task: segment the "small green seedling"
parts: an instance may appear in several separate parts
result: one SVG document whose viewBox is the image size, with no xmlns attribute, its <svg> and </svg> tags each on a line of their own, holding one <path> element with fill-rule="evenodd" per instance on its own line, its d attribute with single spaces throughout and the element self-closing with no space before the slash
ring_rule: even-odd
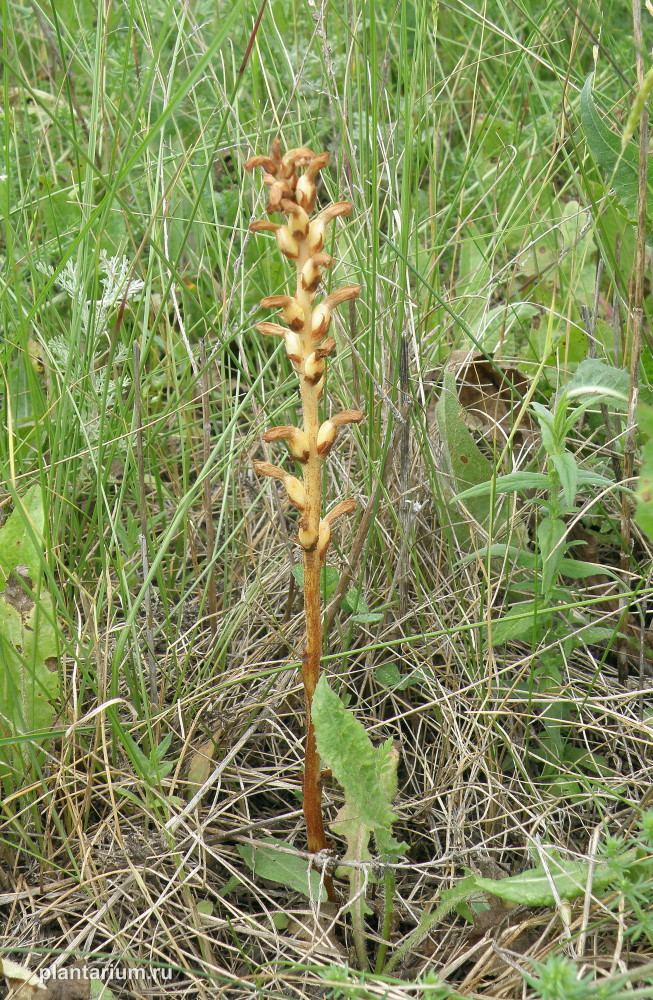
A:
<svg viewBox="0 0 653 1000">
<path fill-rule="evenodd" d="M 366 887 L 375 881 L 370 843 L 373 837 L 378 861 L 387 864 L 395 860 L 407 847 L 393 838 L 392 827 L 396 817 L 391 807 L 397 792 L 397 769 L 399 756 L 391 738 L 375 748 L 361 723 L 344 706 L 322 676 L 317 686 L 313 701 L 313 719 L 316 733 L 318 752 L 344 790 L 345 802 L 329 828 L 347 841 L 347 850 L 337 874 L 350 880 L 349 907 L 352 919 L 355 946 L 360 969 L 367 969 L 368 962 L 364 922 L 365 915 L 371 913 L 366 904 Z M 386 923 L 389 929 L 394 881 L 391 875 L 386 880 Z"/>
</svg>

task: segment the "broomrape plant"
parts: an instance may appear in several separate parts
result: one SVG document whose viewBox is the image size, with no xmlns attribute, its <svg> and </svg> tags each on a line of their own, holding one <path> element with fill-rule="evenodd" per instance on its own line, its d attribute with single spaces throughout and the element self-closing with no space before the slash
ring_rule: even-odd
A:
<svg viewBox="0 0 653 1000">
<path fill-rule="evenodd" d="M 304 147 L 292 149 L 282 155 L 278 139 L 267 156 L 254 156 L 244 165 L 247 172 L 260 165 L 264 171 L 263 181 L 269 188 L 268 213 L 286 215 L 286 223 L 261 220 L 251 223 L 251 232 L 274 232 L 279 251 L 295 265 L 296 283 L 294 295 L 272 295 L 261 300 L 262 307 L 280 310 L 286 325 L 266 321 L 256 326 L 261 333 L 282 338 L 299 381 L 303 426 L 270 427 L 262 437 L 267 443 L 285 441 L 291 457 L 301 467 L 301 479 L 264 460 L 253 463 L 257 474 L 281 480 L 291 504 L 300 511 L 297 540 L 302 550 L 306 644 L 301 664 L 305 698 L 306 730 L 303 802 L 309 852 L 317 853 L 326 847 L 321 801 L 321 771 L 312 716 L 312 703 L 319 676 L 322 642 L 320 578 L 334 523 L 342 516 L 354 512 L 357 503 L 352 499 L 344 499 L 322 517 L 322 466 L 335 441 L 341 425 L 361 422 L 365 413 L 351 408 L 321 422 L 318 408 L 324 392 L 326 359 L 337 346 L 329 331 L 334 307 L 359 296 L 360 286 L 349 285 L 333 291 L 314 304 L 325 270 L 331 267 L 335 259 L 323 251 L 327 226 L 334 218 L 351 214 L 351 202 L 334 202 L 315 214 L 317 175 L 329 163 L 329 152 L 317 154 Z"/>
</svg>

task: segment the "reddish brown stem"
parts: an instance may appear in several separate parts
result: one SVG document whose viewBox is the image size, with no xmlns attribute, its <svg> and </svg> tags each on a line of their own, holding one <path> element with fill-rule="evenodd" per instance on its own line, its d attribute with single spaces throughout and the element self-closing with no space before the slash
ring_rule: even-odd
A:
<svg viewBox="0 0 653 1000">
<path fill-rule="evenodd" d="M 328 160 L 328 153 L 317 156 L 303 147 L 282 155 L 276 142 L 269 157 L 253 157 L 246 165 L 247 170 L 259 165 L 266 171 L 264 179 L 271 189 L 269 211 L 283 211 L 288 217 L 288 226 L 259 220 L 249 226 L 254 232 L 273 231 L 280 251 L 296 265 L 296 295 L 277 295 L 264 298 L 262 306 L 281 309 L 287 328 L 270 322 L 257 325 L 262 332 L 285 338 L 286 352 L 299 377 L 303 428 L 284 426 L 270 428 L 263 437 L 268 442 L 286 439 L 292 457 L 302 465 L 303 482 L 268 462 L 255 462 L 256 472 L 282 480 L 291 503 L 300 511 L 298 539 L 303 551 L 306 644 L 302 664 L 306 720 L 305 764 L 303 782 L 303 802 L 309 852 L 318 853 L 326 847 L 321 798 L 321 771 L 312 718 L 313 695 L 319 678 L 322 647 L 321 571 L 330 539 L 331 525 L 340 515 L 353 512 L 355 502 L 343 501 L 322 519 L 322 464 L 335 440 L 339 425 L 360 421 L 364 415 L 358 410 L 347 410 L 320 424 L 319 403 L 323 392 L 325 360 L 336 346 L 333 337 L 327 337 L 333 308 L 358 296 L 359 286 L 349 286 L 333 291 L 313 310 L 313 302 L 324 268 L 332 266 L 334 258 L 322 252 L 326 224 L 335 217 L 350 214 L 351 204 L 344 202 L 329 206 L 312 219 L 308 215 L 315 205 L 315 177 Z M 332 882 L 329 876 L 324 880 L 330 900 L 335 900 Z M 302 177 L 297 177 L 296 166 L 308 167 Z"/>
</svg>

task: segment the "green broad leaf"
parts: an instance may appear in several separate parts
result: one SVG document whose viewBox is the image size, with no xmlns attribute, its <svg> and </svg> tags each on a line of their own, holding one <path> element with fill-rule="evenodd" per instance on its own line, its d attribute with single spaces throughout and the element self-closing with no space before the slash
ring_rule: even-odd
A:
<svg viewBox="0 0 653 1000">
<path fill-rule="evenodd" d="M 568 558 L 563 558 L 560 562 L 558 569 L 561 575 L 573 579 L 585 579 L 592 576 L 599 575 L 607 575 L 616 580 L 620 578 L 610 568 L 601 564 L 592 563 Z"/>
<path fill-rule="evenodd" d="M 642 461 L 638 486 L 636 493 L 637 505 L 635 516 L 635 520 L 638 526 L 653 540 L 653 440 L 647 443 L 642 450 Z"/>
<path fill-rule="evenodd" d="M 36 485 L 28 490 L 24 497 L 18 500 L 12 513 L 0 530 L 0 584 L 4 583 L 9 575 L 20 566 L 26 566 L 27 576 L 32 581 L 40 580 L 42 573 L 43 546 L 42 542 L 45 516 L 40 486 Z"/>
<path fill-rule="evenodd" d="M 589 148 L 597 164 L 604 175 L 607 182 L 623 205 L 632 221 L 637 218 L 638 206 L 638 148 L 631 143 L 622 151 L 620 138 L 605 122 L 594 103 L 592 95 L 592 85 L 594 74 L 590 74 L 586 81 L 581 94 L 580 104 L 582 128 Z"/>
<path fill-rule="evenodd" d="M 333 595 L 338 585 L 340 578 L 338 571 L 333 567 L 325 565 L 322 569 L 321 576 L 321 584 L 322 590 L 327 600 Z M 304 566 L 300 563 L 292 566 L 292 574 L 299 588 L 303 588 L 304 582 Z"/>
<path fill-rule="evenodd" d="M 497 478 L 494 491 L 496 495 L 520 491 L 548 489 L 552 485 L 549 478 L 545 473 L 523 472 L 516 472 Z M 467 489 L 456 495 L 455 500 L 466 500 L 473 497 L 490 495 L 492 488 L 491 480 Z"/>
<path fill-rule="evenodd" d="M 365 881 L 374 881 L 373 874 L 355 862 L 372 861 L 369 847 L 370 837 L 374 836 L 377 850 L 382 860 L 393 858 L 401 854 L 406 845 L 397 843 L 392 835 L 392 825 L 395 819 L 391 804 L 397 792 L 397 776 L 398 756 L 391 739 L 377 747 L 373 746 L 364 728 L 351 712 L 347 711 L 339 698 L 329 687 L 323 674 L 318 683 L 313 698 L 312 711 L 318 754 L 344 789 L 345 803 L 330 826 L 334 833 L 345 838 L 348 846 L 343 861 L 354 863 L 339 867 L 338 874 L 349 879 L 349 905 L 359 961 L 364 961 L 364 917 L 371 912 L 366 904 Z"/>
<path fill-rule="evenodd" d="M 455 378 L 453 372 L 446 372 L 442 391 L 435 410 L 438 431 L 442 448 L 442 459 L 444 471 L 449 478 L 450 487 L 458 499 L 466 489 L 483 484 L 488 484 L 493 474 L 493 467 L 477 446 L 462 417 L 457 391 Z M 476 522 L 482 524 L 490 518 L 491 506 L 485 492 L 480 492 L 465 506 Z M 499 526 L 495 520 L 495 527 Z"/>
<path fill-rule="evenodd" d="M 319 755 L 344 790 L 346 800 L 355 806 L 359 820 L 372 831 L 389 830 L 395 819 L 390 803 L 396 792 L 396 763 L 393 759 L 392 740 L 387 741 L 379 747 L 374 747 L 361 723 L 343 705 L 339 697 L 330 688 L 323 674 L 315 690 L 312 712 Z"/>
<path fill-rule="evenodd" d="M 542 444 L 547 454 L 551 455 L 561 450 L 561 445 L 559 432 L 556 426 L 555 414 L 548 408 L 542 404 L 532 401 L 531 406 L 541 430 Z"/>
<path fill-rule="evenodd" d="M 637 408 L 637 417 L 638 423 L 645 433 L 652 435 L 642 449 L 642 458 L 639 481 L 636 492 L 637 507 L 635 514 L 635 520 L 638 526 L 653 540 L 653 408 L 640 403 Z"/>
<path fill-rule="evenodd" d="M 442 917 L 462 903 L 467 903 L 475 897 L 479 895 L 476 876 L 472 875 L 462 879 L 451 888 L 442 892 L 440 896 L 440 901 L 438 905 L 437 910 Z"/>
<path fill-rule="evenodd" d="M 91 979 L 89 985 L 90 995 L 90 1000 L 115 1000 L 115 995 L 103 981 L 99 978 L 97 979 Z"/>
<path fill-rule="evenodd" d="M 562 558 L 558 568 L 561 575 L 571 579 L 583 579 L 596 575 L 606 575 L 617 581 L 621 579 L 610 566 L 567 558 Z M 541 565 L 541 559 L 531 552 L 501 543 L 494 543 L 489 549 L 489 555 L 494 558 L 509 558 L 514 564 L 533 571 L 537 570 Z M 458 565 L 464 565 L 477 559 L 485 559 L 488 554 L 488 547 L 480 547 L 478 552 L 463 557 L 458 561 Z"/>
<path fill-rule="evenodd" d="M 10 773 L 20 761 L 31 770 L 30 745 L 42 742 L 42 733 L 51 730 L 59 689 L 58 666 L 58 644 L 52 602 L 48 593 L 40 587 L 42 578 L 44 513 L 40 488 L 34 487 L 18 503 L 0 532 L 0 671 L 0 736 L 13 742 L 0 749 L 0 774 L 7 768 Z"/>
<path fill-rule="evenodd" d="M 579 468 L 577 474 L 578 486 L 594 485 L 606 487 L 615 486 L 614 481 L 597 473 L 592 472 L 588 470 L 584 470 Z"/>
<path fill-rule="evenodd" d="M 578 481 L 578 466 L 574 455 L 570 452 L 565 450 L 560 453 L 551 455 L 550 459 L 558 474 L 561 484 L 564 498 L 568 508 L 573 507 L 576 496 Z"/>
<path fill-rule="evenodd" d="M 364 598 L 355 586 L 347 590 L 342 600 L 342 608 L 346 611 L 356 615 L 365 615 L 369 613 L 369 608 Z"/>
<path fill-rule="evenodd" d="M 385 687 L 390 688 L 398 686 L 404 678 L 395 663 L 385 663 L 379 665 L 375 671 L 375 676 L 378 682 Z"/>
<path fill-rule="evenodd" d="M 491 643 L 492 647 L 503 645 L 512 641 L 530 641 L 535 637 L 536 641 L 550 624 L 556 609 L 541 607 L 540 603 L 535 601 L 526 601 L 514 604 L 509 614 L 504 617 L 492 622 L 491 631 Z M 484 638 L 487 638 L 487 625 L 482 629 Z"/>
<path fill-rule="evenodd" d="M 595 398 L 604 394 L 610 397 L 616 407 L 624 410 L 627 406 L 630 380 L 628 370 L 611 366 L 600 360 L 587 358 L 578 365 L 574 373 L 565 386 L 564 391 L 569 398 L 589 396 Z"/>
<path fill-rule="evenodd" d="M 426 680 L 424 671 L 418 668 L 405 674 L 401 673 L 398 667 L 394 663 L 380 664 L 375 671 L 375 675 L 378 682 L 385 687 L 402 691 L 414 686 L 418 685 L 421 681 Z"/>
<path fill-rule="evenodd" d="M 226 898 L 235 888 L 241 884 L 241 879 L 234 875 L 233 874 L 216 894 L 221 898 Z"/>
<path fill-rule="evenodd" d="M 379 612 L 369 612 L 364 614 L 353 615 L 351 620 L 358 623 L 364 624 L 377 622 L 383 620 L 383 614 Z"/>
<path fill-rule="evenodd" d="M 553 880 L 559 898 L 571 902 L 584 894 L 589 876 L 589 865 L 581 862 L 566 861 L 552 858 L 549 865 L 549 874 L 542 867 L 524 872 L 518 875 L 498 880 L 474 876 L 477 887 L 504 900 L 525 906 L 551 906 L 556 902 L 551 884 Z M 592 888 L 595 893 L 607 888 L 617 880 L 614 870 L 605 864 L 596 864 L 592 873 Z"/>
<path fill-rule="evenodd" d="M 579 625 L 577 632 L 578 637 L 586 644 L 593 644 L 613 641 L 622 634 L 618 630 L 599 626 L 585 626 Z"/>
<path fill-rule="evenodd" d="M 643 402 L 639 402 L 637 406 L 636 415 L 637 422 L 640 432 L 647 437 L 653 438 L 653 406 Z M 641 399 L 642 393 L 639 394 Z"/>
<path fill-rule="evenodd" d="M 162 761 L 169 749 L 172 741 L 172 733 L 168 733 L 164 738 L 159 745 L 154 747 L 151 751 L 150 755 L 150 759 L 153 764 L 158 764 Z"/>
<path fill-rule="evenodd" d="M 311 869 L 306 858 L 276 848 L 295 850 L 291 845 L 277 838 L 264 838 L 269 847 L 255 847 L 248 845 L 237 845 L 237 851 L 257 876 L 276 882 L 302 894 L 308 898 L 324 902 L 327 898 L 326 890 L 321 883 L 320 873 Z"/>
<path fill-rule="evenodd" d="M 541 584 L 542 590 L 547 596 L 557 576 L 564 553 L 564 547 L 561 543 L 566 533 L 566 525 L 561 519 L 553 518 L 545 518 L 538 524 L 537 537 L 542 562 L 541 567 L 542 577 Z"/>
</svg>

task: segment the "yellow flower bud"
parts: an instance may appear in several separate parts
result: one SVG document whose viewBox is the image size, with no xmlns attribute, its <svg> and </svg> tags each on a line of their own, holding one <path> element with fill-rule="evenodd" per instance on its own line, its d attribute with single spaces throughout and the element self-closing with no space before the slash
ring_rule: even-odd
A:
<svg viewBox="0 0 653 1000">
<path fill-rule="evenodd" d="M 311 320 L 311 335 L 315 340 L 320 339 L 325 336 L 330 326 L 331 320 L 331 310 L 324 300 L 316 306 L 312 313 Z"/>
<path fill-rule="evenodd" d="M 299 251 L 297 242 L 286 226 L 264 220 L 257 220 L 250 224 L 250 231 L 255 232 L 260 232 L 265 231 L 274 232 L 279 250 L 286 256 L 292 259 L 297 259 Z"/>
<path fill-rule="evenodd" d="M 326 519 L 322 519 L 319 524 L 318 549 L 318 553 L 321 560 L 324 560 L 331 538 L 331 531 L 330 524 Z"/>
<path fill-rule="evenodd" d="M 264 308 L 280 308 L 286 321 L 290 327 L 297 330 L 303 328 L 305 321 L 305 311 L 295 297 L 287 295 L 266 296 L 259 304 Z"/>
<path fill-rule="evenodd" d="M 282 210 L 288 214 L 288 227 L 291 234 L 297 239 L 303 239 L 308 235 L 310 222 L 308 214 L 293 201 L 287 199 L 283 199 L 282 203 Z"/>
<path fill-rule="evenodd" d="M 292 426 L 281 426 L 268 429 L 263 436 L 263 441 L 270 442 L 281 440 L 286 440 L 292 457 L 304 464 L 309 458 L 309 444 L 307 435 L 302 429 Z"/>
<path fill-rule="evenodd" d="M 348 410 L 335 414 L 322 424 L 318 431 L 316 444 L 318 454 L 325 456 L 331 448 L 336 438 L 338 427 L 348 423 L 358 423 L 363 420 L 365 415 L 362 411 L 356 410 Z"/>
<path fill-rule="evenodd" d="M 311 334 L 314 339 L 320 339 L 325 336 L 330 326 L 332 310 L 346 300 L 357 298 L 360 292 L 360 286 L 356 285 L 350 285 L 333 291 L 320 302 L 313 311 L 311 321 Z"/>
<path fill-rule="evenodd" d="M 304 363 L 304 376 L 309 382 L 313 384 L 317 383 L 324 373 L 325 367 L 325 363 L 324 358 L 319 356 L 317 352 L 312 352 L 306 359 Z"/>
<path fill-rule="evenodd" d="M 315 292 L 322 278 L 322 267 L 332 267 L 334 259 L 325 253 L 316 253 L 307 262 L 302 270 L 301 277 L 302 288 L 306 291 L 311 292 Z"/>
<path fill-rule="evenodd" d="M 315 154 L 307 147 L 298 147 L 290 150 L 285 153 L 281 160 L 280 167 L 280 173 L 283 178 L 290 178 L 295 172 L 297 167 L 309 163 L 315 158 Z"/>
<path fill-rule="evenodd" d="M 309 233 L 308 242 L 309 250 L 311 254 L 319 252 L 323 246 L 326 229 L 326 225 L 334 218 L 338 216 L 348 216 L 353 208 L 351 202 L 339 202 L 328 206 L 311 222 Z"/>
<path fill-rule="evenodd" d="M 322 455 L 326 455 L 333 445 L 336 439 L 337 429 L 331 421 L 327 419 L 319 428 L 316 441 L 318 454 Z"/>
<path fill-rule="evenodd" d="M 281 253 L 290 259 L 297 259 L 299 252 L 297 241 L 286 226 L 280 226 L 275 233 L 278 247 Z"/>
<path fill-rule="evenodd" d="M 303 357 L 303 349 L 301 339 L 297 333 L 289 331 L 285 331 L 286 352 L 288 357 L 294 365 L 300 365 Z"/>
<path fill-rule="evenodd" d="M 298 179 L 295 193 L 295 197 L 298 204 L 308 212 L 312 211 L 314 207 L 316 195 L 316 186 L 315 182 L 317 175 L 322 168 L 328 164 L 329 160 L 329 153 L 325 153 L 315 157 L 308 166 L 303 176 Z"/>
<path fill-rule="evenodd" d="M 313 528 L 309 528 L 305 518 L 301 518 L 298 525 L 298 541 L 302 548 L 307 551 L 312 551 L 318 543 L 318 532 Z"/>
<path fill-rule="evenodd" d="M 267 212 L 283 212 L 282 203 L 284 199 L 293 198 L 293 191 L 291 186 L 287 180 L 277 180 L 272 178 L 273 183 L 270 189 L 269 199 L 269 203 L 267 207 Z"/>
<path fill-rule="evenodd" d="M 316 188 L 314 182 L 305 174 L 298 179 L 297 185 L 295 191 L 295 196 L 298 204 L 309 214 L 314 208 L 316 196 Z"/>
<path fill-rule="evenodd" d="M 290 502 L 302 512 L 306 506 L 306 495 L 304 487 L 301 481 L 295 477 L 290 475 L 283 469 L 268 462 L 258 460 L 254 462 L 254 470 L 258 475 L 267 476 L 277 479 L 283 482 Z"/>
<path fill-rule="evenodd" d="M 286 489 L 290 502 L 301 511 L 305 510 L 306 502 L 306 494 L 305 489 L 302 483 L 297 477 L 287 475 L 283 482 Z"/>
</svg>

